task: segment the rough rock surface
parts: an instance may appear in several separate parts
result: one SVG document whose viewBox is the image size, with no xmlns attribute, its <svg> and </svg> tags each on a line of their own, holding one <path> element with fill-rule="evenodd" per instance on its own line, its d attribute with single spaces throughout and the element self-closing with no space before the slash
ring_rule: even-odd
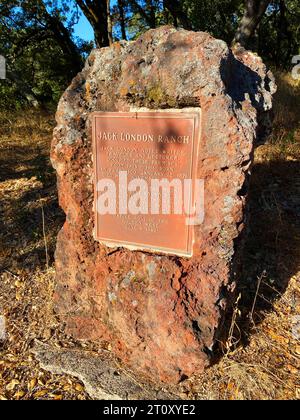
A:
<svg viewBox="0 0 300 420">
<path fill-rule="evenodd" d="M 152 379 L 173 383 L 201 371 L 209 364 L 212 352 L 220 336 L 227 306 L 234 289 L 241 244 L 240 239 L 244 224 L 247 178 L 252 159 L 254 141 L 266 130 L 263 124 L 272 105 L 272 94 L 275 90 L 274 80 L 258 56 L 246 51 L 234 54 L 223 41 L 217 40 L 207 34 L 162 27 L 147 32 L 134 42 L 121 42 L 91 53 L 82 72 L 74 79 L 60 101 L 57 113 L 57 125 L 52 146 L 52 163 L 57 172 L 60 204 L 66 213 L 66 221 L 58 237 L 56 256 L 57 281 L 56 298 L 57 311 L 66 323 L 68 332 L 77 338 L 111 344 L 114 353 L 133 369 Z M 194 107 L 200 106 L 202 110 L 202 131 L 198 164 L 198 178 L 205 179 L 205 222 L 195 228 L 194 256 L 188 259 L 127 250 L 120 248 L 112 250 L 95 242 L 93 238 L 93 181 L 90 113 L 94 111 L 129 111 L 132 106 L 155 109 Z"/>
</svg>

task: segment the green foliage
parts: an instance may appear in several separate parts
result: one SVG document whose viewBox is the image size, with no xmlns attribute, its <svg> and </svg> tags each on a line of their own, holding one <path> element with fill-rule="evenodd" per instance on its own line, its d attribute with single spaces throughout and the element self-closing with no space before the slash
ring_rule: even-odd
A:
<svg viewBox="0 0 300 420">
<path fill-rule="evenodd" d="M 0 53 L 7 59 L 7 80 L 0 80 L 0 108 L 19 108 L 26 104 L 37 105 L 45 105 L 56 104 L 62 92 L 76 73 L 82 68 L 84 58 L 93 46 L 93 42 L 88 43 L 74 37 L 74 25 L 78 22 L 81 12 L 78 6 L 84 3 L 73 0 L 3 0 L 0 5 Z M 245 0 L 113 0 L 111 4 L 111 14 L 114 40 L 127 39 L 135 39 L 146 30 L 167 24 L 210 33 L 215 37 L 225 40 L 228 44 L 232 43 L 245 9 Z M 249 47 L 263 57 L 265 61 L 282 68 L 291 68 L 293 56 L 300 53 L 300 0 L 271 0 L 268 8 L 251 40 Z M 103 15 L 93 13 L 98 10 L 96 2 L 83 2 L 88 6 L 94 5 L 86 10 L 86 17 L 93 16 L 92 23 L 96 39 L 102 39 L 101 31 L 108 31 L 109 23 L 103 21 Z"/>
<path fill-rule="evenodd" d="M 299 54 L 300 48 L 300 4 L 299 0 L 272 0 L 252 40 L 250 48 L 255 51 L 267 61 L 274 63 L 279 67 L 290 67 L 292 56 Z M 179 2 L 184 13 L 187 17 L 192 29 L 196 31 L 204 31 L 231 44 L 233 40 L 239 24 L 245 9 L 245 0 L 180 0 Z M 164 1 L 129 0 L 126 11 L 127 21 L 127 30 L 130 39 L 134 39 L 149 28 L 149 5 L 152 4 L 155 9 L 155 25 L 158 26 L 164 24 L 174 24 L 174 20 L 171 14 L 164 6 Z M 138 8 L 135 4 L 139 5 L 143 12 Z"/>
<path fill-rule="evenodd" d="M 266 60 L 271 63 L 273 63 L 278 67 L 282 67 L 288 69 L 292 66 L 291 61 L 293 56 L 300 53 L 300 2 L 297 0 L 276 0 L 271 2 L 271 4 L 260 25 L 254 43 L 253 48 Z"/>
<path fill-rule="evenodd" d="M 0 81 L 0 108 L 19 108 L 28 103 L 32 105 L 43 105 L 57 102 L 62 92 L 69 83 L 71 79 L 80 69 L 83 63 L 82 55 L 92 47 L 80 41 L 77 46 L 72 39 L 72 26 L 76 20 L 73 13 L 68 20 L 69 9 L 63 7 L 64 3 L 60 1 L 61 9 L 56 9 L 56 2 L 28 1 L 17 1 L 5 2 L 0 5 L 0 54 L 6 58 L 7 68 L 7 79 Z"/>
<path fill-rule="evenodd" d="M 243 11 L 243 0 L 184 0 L 184 8 L 186 11 L 194 29 L 200 31 L 210 32 L 214 37 L 222 39 L 229 43 L 233 42 L 232 41 L 238 25 L 238 21 L 242 15 Z"/>
</svg>

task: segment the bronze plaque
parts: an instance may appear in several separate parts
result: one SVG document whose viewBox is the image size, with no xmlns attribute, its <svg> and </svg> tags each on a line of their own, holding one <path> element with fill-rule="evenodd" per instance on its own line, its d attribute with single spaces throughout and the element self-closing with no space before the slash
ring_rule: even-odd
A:
<svg viewBox="0 0 300 420">
<path fill-rule="evenodd" d="M 135 250 L 139 249 L 183 256 L 191 256 L 193 245 L 193 226 L 187 223 L 187 208 L 192 213 L 194 202 L 194 189 L 196 174 L 197 152 L 200 134 L 200 112 L 163 111 L 115 113 L 109 112 L 97 112 L 93 114 L 93 151 L 95 183 L 95 239 L 110 247 L 124 247 Z"/>
</svg>

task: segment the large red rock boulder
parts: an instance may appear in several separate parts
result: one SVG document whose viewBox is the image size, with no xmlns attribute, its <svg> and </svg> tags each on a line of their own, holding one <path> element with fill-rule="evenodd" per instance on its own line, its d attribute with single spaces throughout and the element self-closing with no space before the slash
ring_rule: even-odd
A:
<svg viewBox="0 0 300 420">
<path fill-rule="evenodd" d="M 249 169 L 252 159 L 254 141 L 264 132 L 275 86 L 273 78 L 257 55 L 244 51 L 233 53 L 224 42 L 213 38 L 206 33 L 185 31 L 167 27 L 149 31 L 133 42 L 119 42 L 108 48 L 93 50 L 83 70 L 73 81 L 62 97 L 59 103 L 51 155 L 53 165 L 57 172 L 60 204 L 66 215 L 66 221 L 58 236 L 56 256 L 56 304 L 57 310 L 69 333 L 78 339 L 85 339 L 108 345 L 130 367 L 153 379 L 173 383 L 203 370 L 209 363 L 216 344 L 222 332 L 226 309 L 233 293 L 238 272 L 239 252 L 242 246 L 241 235 L 244 226 L 246 190 Z M 192 258 L 154 254 L 121 248 L 111 249 L 94 241 L 93 176 L 91 126 L 91 112 L 96 111 L 129 111 L 133 107 L 146 107 L 150 109 L 201 107 L 202 129 L 198 162 L 198 178 L 205 179 L 205 219 L 203 224 L 195 227 L 195 240 Z"/>
</svg>

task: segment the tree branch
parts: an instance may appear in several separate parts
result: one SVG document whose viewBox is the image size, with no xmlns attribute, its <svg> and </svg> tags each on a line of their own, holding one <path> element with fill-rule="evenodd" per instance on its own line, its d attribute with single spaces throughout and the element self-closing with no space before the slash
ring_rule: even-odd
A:
<svg viewBox="0 0 300 420">
<path fill-rule="evenodd" d="M 178 22 L 180 27 L 181 26 L 185 29 L 191 29 L 191 24 L 179 1 L 177 0 L 164 0 L 164 8 L 168 10 L 172 16 L 174 21 L 174 25 L 177 26 Z"/>
<path fill-rule="evenodd" d="M 133 9 L 135 9 L 136 12 L 140 14 L 140 15 L 145 21 L 150 28 L 153 28 L 153 23 L 151 18 L 140 5 L 136 0 L 128 0 L 130 4 L 131 4 Z"/>
<path fill-rule="evenodd" d="M 271 0 L 245 0 L 245 10 L 244 14 L 242 18 L 234 39 L 233 44 L 237 44 L 242 46 L 246 49 L 249 45 L 249 42 L 252 37 L 262 18 Z"/>
</svg>

